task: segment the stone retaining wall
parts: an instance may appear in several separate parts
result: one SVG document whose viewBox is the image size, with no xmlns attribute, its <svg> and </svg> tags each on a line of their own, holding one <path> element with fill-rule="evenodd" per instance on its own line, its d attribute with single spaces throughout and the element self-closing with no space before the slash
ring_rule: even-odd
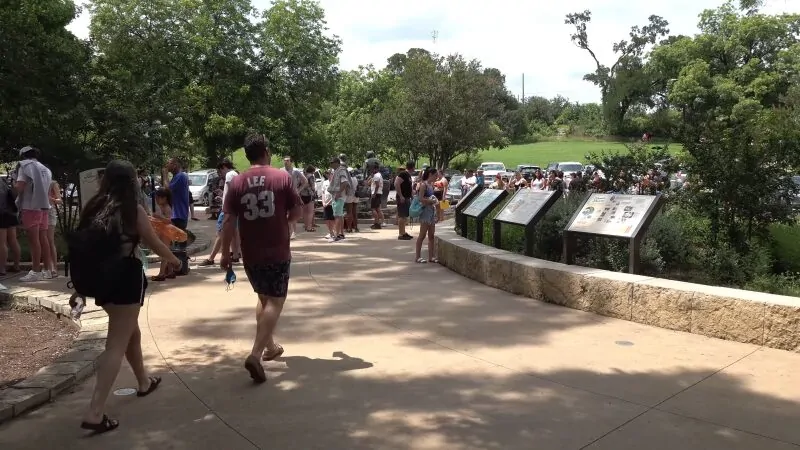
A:
<svg viewBox="0 0 800 450">
<path fill-rule="evenodd" d="M 450 230 L 437 231 L 438 258 L 441 264 L 462 275 L 492 287 L 539 300 L 598 314 L 668 329 L 791 351 L 800 352 L 800 298 L 782 296 L 742 290 L 696 284 L 562 264 L 528 257 L 476 243 L 460 236 Z"/>
</svg>

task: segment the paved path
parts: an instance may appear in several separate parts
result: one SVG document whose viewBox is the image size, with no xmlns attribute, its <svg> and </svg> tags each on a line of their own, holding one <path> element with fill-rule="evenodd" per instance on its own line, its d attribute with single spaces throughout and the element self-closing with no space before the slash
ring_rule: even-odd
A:
<svg viewBox="0 0 800 450">
<path fill-rule="evenodd" d="M 221 272 L 199 268 L 191 276 L 154 288 L 141 317 L 147 363 L 166 380 L 156 394 L 146 398 L 112 396 L 108 412 L 121 420 L 121 428 L 107 435 L 86 439 L 77 426 L 93 382 L 88 382 L 53 403 L 0 427 L 0 449 L 389 449 L 518 449 L 669 450 L 680 449 L 771 450 L 800 448 L 800 355 L 655 328 L 585 313 L 518 297 L 466 280 L 437 265 L 412 264 L 411 243 L 394 240 L 395 230 L 365 233 L 341 243 L 329 244 L 303 233 L 296 242 L 292 284 L 278 338 L 286 348 L 285 358 L 268 364 L 269 383 L 254 387 L 242 366 L 254 332 L 254 298 L 241 270 L 239 285 L 226 293 Z M 117 382 L 118 388 L 135 386 L 126 366 Z"/>
</svg>

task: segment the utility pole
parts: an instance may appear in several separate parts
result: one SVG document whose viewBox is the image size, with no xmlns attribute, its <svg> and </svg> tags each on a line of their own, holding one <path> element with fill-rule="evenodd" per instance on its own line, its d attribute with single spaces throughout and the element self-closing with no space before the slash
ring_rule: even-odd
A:
<svg viewBox="0 0 800 450">
<path fill-rule="evenodd" d="M 438 35 L 438 30 L 433 30 L 431 34 L 433 40 L 433 44 L 435 44 L 437 43 Z"/>
<path fill-rule="evenodd" d="M 525 102 L 525 75 L 526 74 L 522 73 L 522 102 L 520 103 L 524 104 Z"/>
</svg>

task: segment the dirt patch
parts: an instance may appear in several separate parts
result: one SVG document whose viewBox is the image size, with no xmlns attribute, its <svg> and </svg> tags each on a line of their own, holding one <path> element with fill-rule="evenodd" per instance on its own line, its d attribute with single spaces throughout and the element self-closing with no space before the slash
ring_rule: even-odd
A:
<svg viewBox="0 0 800 450">
<path fill-rule="evenodd" d="M 39 369 L 49 364 L 67 352 L 78 333 L 77 328 L 57 318 L 53 313 L 35 308 L 29 308 L 2 304 L 0 308 L 0 361 L 0 390 L 33 374 Z"/>
</svg>

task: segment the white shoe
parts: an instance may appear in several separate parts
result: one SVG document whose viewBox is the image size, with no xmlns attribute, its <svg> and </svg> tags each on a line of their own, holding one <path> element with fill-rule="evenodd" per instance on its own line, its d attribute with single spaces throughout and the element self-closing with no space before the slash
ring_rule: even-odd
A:
<svg viewBox="0 0 800 450">
<path fill-rule="evenodd" d="M 296 233 L 294 232 L 292 232 L 290 236 L 290 240 L 292 240 L 296 239 Z"/>
<path fill-rule="evenodd" d="M 52 271 L 47 270 L 43 270 L 42 273 L 42 277 L 44 280 L 48 280 L 53 279 L 53 276 Z"/>
<path fill-rule="evenodd" d="M 34 272 L 32 269 L 29 273 L 21 278 L 20 279 L 21 282 L 34 282 L 41 281 L 44 279 L 43 274 L 42 272 Z"/>
<path fill-rule="evenodd" d="M 58 278 L 59 276 L 58 271 L 56 270 L 52 270 L 54 271 L 51 271 L 52 278 Z"/>
<path fill-rule="evenodd" d="M 321 238 L 323 239 L 330 239 L 334 237 L 329 233 L 327 234 L 326 235 Z"/>
</svg>

